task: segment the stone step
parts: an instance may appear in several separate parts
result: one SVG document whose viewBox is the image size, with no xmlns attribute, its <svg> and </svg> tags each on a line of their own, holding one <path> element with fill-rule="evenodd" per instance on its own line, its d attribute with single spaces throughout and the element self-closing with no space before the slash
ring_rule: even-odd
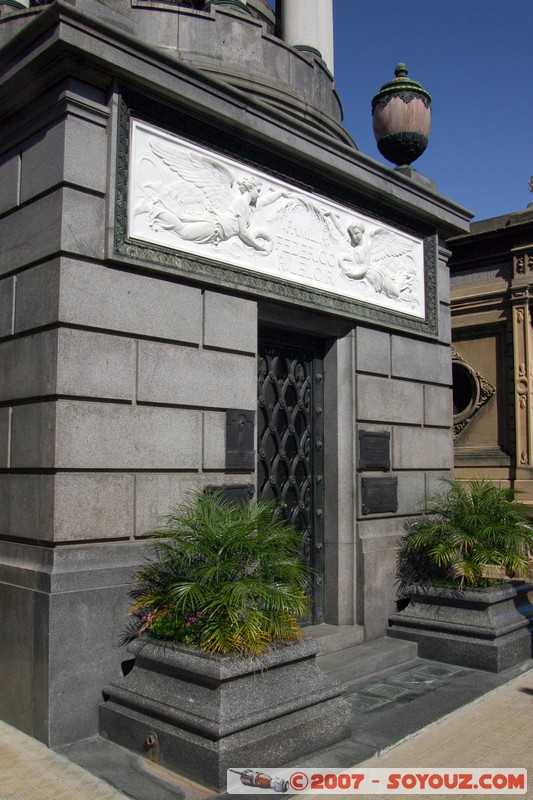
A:
<svg viewBox="0 0 533 800">
<path fill-rule="evenodd" d="M 325 623 L 317 625 L 307 626 L 303 629 L 304 637 L 315 639 L 320 645 L 322 649 L 322 654 L 327 654 L 339 651 L 361 644 L 364 640 L 364 630 L 363 626 L 355 626 L 345 625 L 337 626 Z"/>
<path fill-rule="evenodd" d="M 416 643 L 384 637 L 377 640 L 367 642 L 343 649 L 336 652 L 326 653 L 317 657 L 317 662 L 321 670 L 340 683 L 349 683 L 362 677 L 411 661 L 417 657 L 417 648 Z"/>
</svg>

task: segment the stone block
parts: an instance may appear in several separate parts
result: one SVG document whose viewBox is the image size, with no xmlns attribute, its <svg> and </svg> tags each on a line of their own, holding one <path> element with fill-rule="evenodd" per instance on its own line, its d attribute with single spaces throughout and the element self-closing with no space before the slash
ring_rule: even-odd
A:
<svg viewBox="0 0 533 800">
<path fill-rule="evenodd" d="M 410 516 L 419 513 L 424 502 L 425 498 L 425 473 L 416 471 L 414 472 L 402 472 L 397 475 L 398 481 L 398 515 Z"/>
<path fill-rule="evenodd" d="M 14 301 L 15 299 L 15 279 L 11 276 L 0 281 L 0 337 L 8 336 L 13 333 Z"/>
<path fill-rule="evenodd" d="M 451 427 L 453 419 L 452 398 L 452 392 L 450 388 L 428 385 L 424 387 L 424 421 L 426 425 L 446 427 Z"/>
<path fill-rule="evenodd" d="M 223 59 L 223 41 L 217 36 L 218 23 L 213 16 L 198 16 L 191 25 L 191 20 L 185 15 L 180 14 L 178 22 L 178 33 L 177 46 L 179 51 L 190 52 L 197 54 L 208 63 L 222 64 Z M 206 47 L 206 42 L 210 43 Z"/>
<path fill-rule="evenodd" d="M 359 421 L 369 420 L 377 422 L 422 424 L 424 415 L 423 400 L 423 386 L 409 382 L 365 375 L 359 375 L 357 379 L 357 417 Z"/>
<path fill-rule="evenodd" d="M 243 484 L 243 477 L 239 475 L 229 475 L 218 473 L 147 473 L 135 475 L 135 535 L 140 537 L 145 536 L 161 526 L 163 517 L 174 507 L 186 500 L 188 492 L 201 492 L 206 485 L 222 485 Z"/>
<path fill-rule="evenodd" d="M 387 631 L 389 618 L 396 608 L 396 547 L 392 541 L 389 549 L 370 550 L 364 553 L 364 614 L 365 636 L 366 640 L 371 640 L 379 638 L 385 635 Z M 402 533 L 401 526 L 398 524 L 398 539 Z M 376 587 L 380 587 L 378 592 Z"/>
<path fill-rule="evenodd" d="M 206 291 L 204 297 L 204 346 L 220 349 L 230 349 L 255 354 L 257 350 L 257 303 L 238 297 L 234 297 L 211 291 Z"/>
<path fill-rule="evenodd" d="M 56 468 L 105 469 L 195 469 L 200 468 L 201 454 L 201 412 L 189 410 L 81 402 L 59 401 L 57 406 Z"/>
<path fill-rule="evenodd" d="M 203 470 L 224 470 L 226 465 L 226 414 L 217 412 L 204 412 L 203 417 Z"/>
<path fill-rule="evenodd" d="M 324 554 L 326 580 L 324 584 L 325 592 L 325 607 L 327 611 L 327 622 L 336 625 L 353 625 L 356 619 L 355 576 L 355 546 L 353 541 L 344 543 L 328 542 L 326 530 Z M 343 592 L 338 591 L 339 586 L 343 586 Z"/>
<path fill-rule="evenodd" d="M 2 610 L 0 617 L 0 683 L 0 719 L 32 736 L 33 733 L 33 668 L 32 657 L 33 653 L 34 623 L 33 593 L 23 588 L 0 583 L 0 606 Z"/>
<path fill-rule="evenodd" d="M 392 449 L 392 466 L 393 470 L 406 469 L 427 470 L 431 469 L 448 470 L 453 468 L 453 439 L 450 431 L 446 429 L 430 428 L 396 427 L 393 432 Z"/>
<path fill-rule="evenodd" d="M 20 167 L 20 156 L 18 152 L 11 151 L 0 160 L 0 214 L 7 212 L 19 205 Z"/>
<path fill-rule="evenodd" d="M 448 305 L 440 303 L 438 307 L 438 328 L 440 341 L 449 344 L 451 343 L 451 307 Z"/>
<path fill-rule="evenodd" d="M 26 202 L 35 196 L 50 190 L 63 181 L 104 194 L 106 186 L 107 148 L 105 127 L 70 115 L 34 138 L 21 155 L 21 183 L 20 188 L 21 202 Z M 81 141 L 84 147 L 79 147 Z"/>
<path fill-rule="evenodd" d="M 38 135 L 34 137 L 22 152 L 21 159 L 20 202 L 26 202 L 35 196 L 43 193 L 57 186 L 64 178 L 64 153 L 65 141 L 64 120 L 45 130 L 41 130 Z"/>
<path fill-rule="evenodd" d="M 0 344 L 0 401 L 5 401 L 50 395 L 55 393 L 56 383 L 57 343 L 57 331 L 47 331 L 40 333 L 6 341 Z"/>
<path fill-rule="evenodd" d="M 98 124 L 70 115 L 66 121 L 65 126 L 64 180 L 84 188 L 105 194 L 107 185 L 107 134 L 105 125 Z M 78 146 L 82 140 L 83 147 Z M 160 16 L 156 14 L 148 16 Z"/>
<path fill-rule="evenodd" d="M 94 264 L 85 264 L 66 259 L 61 262 L 61 301 L 59 316 L 61 321 L 138 335 L 197 344 L 201 342 L 202 328 L 202 299 L 201 290 L 181 285 L 173 281 L 110 269 Z"/>
<path fill-rule="evenodd" d="M 118 644 L 125 629 L 130 601 L 128 594 L 132 578 L 147 552 L 144 543 L 106 543 L 43 547 L 0 541 L 0 602 L 3 610 L 0 619 L 0 706 L 2 717 L 52 747 L 96 735 L 98 707 L 103 687 L 121 674 L 120 664 L 127 654 Z"/>
<path fill-rule="evenodd" d="M 391 375 L 391 339 L 390 335 L 384 332 L 361 327 L 358 327 L 356 333 L 356 370 L 359 372 L 367 372 L 384 375 Z"/>
<path fill-rule="evenodd" d="M 132 400 L 135 392 L 135 343 L 129 339 L 97 333 L 68 329 L 59 329 L 58 334 L 57 365 L 57 394 Z"/>
<path fill-rule="evenodd" d="M 158 10 L 154 13 L 147 13 L 147 8 L 135 8 L 128 9 L 132 19 L 137 21 L 142 31 L 142 37 L 144 42 L 158 47 L 165 48 L 176 49 L 178 40 L 178 27 L 180 16 L 179 14 L 162 13 Z"/>
<path fill-rule="evenodd" d="M 0 274 L 5 274 L 33 261 L 44 260 L 61 249 L 77 255 L 103 259 L 104 253 L 105 219 L 105 203 L 103 198 L 67 187 L 62 187 L 21 207 L 13 214 L 0 220 L 0 239 L 4 244 L 0 254 Z"/>
<path fill-rule="evenodd" d="M 138 391 L 137 398 L 139 402 L 152 402 L 205 407 L 231 408 L 237 403 L 236 390 L 238 385 L 238 408 L 254 409 L 257 402 L 257 373 L 256 360 L 252 357 L 167 344 L 141 341 L 138 346 Z"/>
<path fill-rule="evenodd" d="M 11 409 L 7 407 L 0 408 L 0 469 L 9 467 L 10 457 L 10 436 L 11 414 Z"/>
<path fill-rule="evenodd" d="M 326 542 L 330 536 L 335 537 L 334 546 L 353 543 L 356 510 L 354 473 L 355 465 L 354 441 L 355 435 L 354 411 L 355 407 L 354 388 L 355 379 L 353 366 L 354 360 L 355 337 L 352 332 L 336 340 L 325 356 L 324 367 L 326 378 L 324 388 L 324 405 L 328 410 L 324 419 L 324 439 L 327 444 L 324 454 L 324 464 L 325 474 L 329 476 L 330 485 L 336 487 L 336 492 L 325 492 L 325 513 L 328 524 L 325 532 Z"/>
<path fill-rule="evenodd" d="M 0 240 L 3 244 L 0 253 L 0 275 L 10 272 L 32 261 L 42 260 L 61 249 L 62 218 L 63 212 L 63 200 L 62 191 L 58 189 L 52 193 L 20 208 L 14 213 L 0 220 Z"/>
<path fill-rule="evenodd" d="M 446 487 L 444 481 L 453 479 L 453 473 L 450 467 L 450 471 L 432 472 L 426 473 L 425 480 L 426 499 L 437 492 L 442 492 Z"/>
<path fill-rule="evenodd" d="M 450 271 L 447 262 L 444 258 L 439 258 L 437 270 L 438 290 L 438 301 L 445 304 L 450 304 L 451 300 L 451 290 Z"/>
<path fill-rule="evenodd" d="M 69 253 L 103 260 L 105 253 L 105 242 L 106 212 L 105 199 L 67 186 L 62 189 L 63 199 L 61 243 L 62 249 Z"/>
<path fill-rule="evenodd" d="M 12 410 L 11 437 L 11 468 L 54 468 L 55 462 L 56 403 L 50 402 L 44 402 L 13 406 Z"/>
<path fill-rule="evenodd" d="M 17 276 L 15 307 L 15 332 L 19 333 L 27 330 L 57 322 L 59 318 L 60 264 L 59 258 L 24 271 Z"/>
<path fill-rule="evenodd" d="M 127 625 L 127 612 L 131 602 L 128 596 L 129 582 L 124 585 L 93 588 L 83 591 L 72 591 L 56 594 L 51 599 L 51 606 L 49 630 L 49 670 L 48 745 L 54 747 L 93 736 L 97 730 L 98 720 L 98 704 L 106 681 L 120 674 L 120 662 L 128 655 L 117 645 Z M 71 697 L 76 697 L 76 703 L 68 702 Z M 72 641 L 73 634 L 76 642 L 74 647 Z"/>
<path fill-rule="evenodd" d="M 201 461 L 201 412 L 180 409 L 136 407 L 113 404 L 61 400 L 56 403 L 51 402 L 17 406 L 13 409 L 12 434 L 12 468 L 103 469 L 198 469 Z"/>
<path fill-rule="evenodd" d="M 52 541 L 54 537 L 54 475 L 22 474 L 15 473 L 0 475 L 0 535 L 11 538 L 44 541 Z M 77 507 L 75 503 L 72 512 Z"/>
<path fill-rule="evenodd" d="M 392 376 L 394 377 L 445 385 L 451 386 L 452 382 L 451 373 L 451 351 L 448 345 L 419 341 L 396 335 L 392 335 Z"/>
<path fill-rule="evenodd" d="M 53 539 L 57 542 L 129 538 L 133 536 L 134 522 L 134 476 L 109 473 L 58 473 L 55 477 L 54 518 Z"/>
</svg>

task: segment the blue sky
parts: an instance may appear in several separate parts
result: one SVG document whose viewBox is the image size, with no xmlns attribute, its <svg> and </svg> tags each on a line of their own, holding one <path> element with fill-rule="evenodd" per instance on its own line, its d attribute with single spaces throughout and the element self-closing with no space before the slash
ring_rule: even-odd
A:
<svg viewBox="0 0 533 800">
<path fill-rule="evenodd" d="M 533 170 L 533 0 L 362 0 L 334 0 L 335 34 L 335 78 L 344 109 L 344 123 L 362 152 L 386 164 L 377 149 L 372 130 L 370 102 L 383 83 L 393 78 L 395 65 L 401 60 L 407 64 L 410 76 L 421 83 L 432 95 L 432 130 L 428 149 L 412 166 L 437 182 L 437 191 L 474 212 L 477 220 L 524 209 L 533 198 L 527 187 Z"/>
</svg>

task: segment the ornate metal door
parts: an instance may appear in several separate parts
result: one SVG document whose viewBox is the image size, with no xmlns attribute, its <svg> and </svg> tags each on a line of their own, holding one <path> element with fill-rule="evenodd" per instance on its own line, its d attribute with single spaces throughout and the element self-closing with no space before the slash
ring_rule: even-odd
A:
<svg viewBox="0 0 533 800">
<path fill-rule="evenodd" d="M 288 344 L 266 337 L 260 341 L 258 365 L 258 496 L 263 499 L 276 500 L 287 519 L 301 532 L 301 556 L 313 570 L 312 609 L 312 623 L 323 622 L 323 528 L 323 461 L 324 455 L 323 432 L 323 380 L 322 359 L 315 350 Z"/>
</svg>

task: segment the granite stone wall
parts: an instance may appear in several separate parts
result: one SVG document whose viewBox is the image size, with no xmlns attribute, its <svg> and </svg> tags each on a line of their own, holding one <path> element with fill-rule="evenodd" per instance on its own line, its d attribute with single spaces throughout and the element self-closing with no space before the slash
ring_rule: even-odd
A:
<svg viewBox="0 0 533 800">
<path fill-rule="evenodd" d="M 61 92 L 45 109 L 55 120 L 41 127 L 37 108 L 18 142 L 2 162 L 0 235 L 5 243 L 0 256 L 0 511 L 0 590 L 3 594 L 0 637 L 1 717 L 52 746 L 85 737 L 96 732 L 96 710 L 105 681 L 119 670 L 124 653 L 117 645 L 126 624 L 127 592 L 136 568 L 145 555 L 145 537 L 187 492 L 211 484 L 253 482 L 253 474 L 225 474 L 225 410 L 232 407 L 256 409 L 257 305 L 253 301 L 189 285 L 164 275 L 147 275 L 105 261 L 105 200 L 107 184 L 107 107 L 95 103 L 92 89 L 78 86 L 69 96 L 67 109 Z"/>
</svg>

